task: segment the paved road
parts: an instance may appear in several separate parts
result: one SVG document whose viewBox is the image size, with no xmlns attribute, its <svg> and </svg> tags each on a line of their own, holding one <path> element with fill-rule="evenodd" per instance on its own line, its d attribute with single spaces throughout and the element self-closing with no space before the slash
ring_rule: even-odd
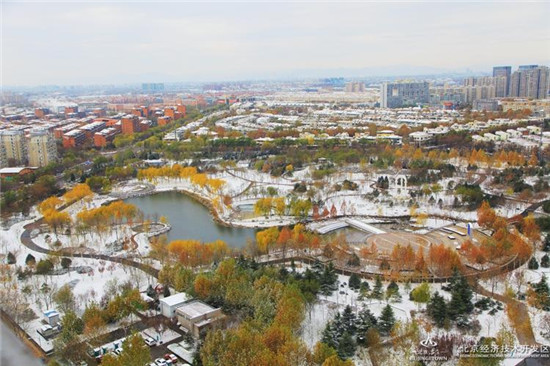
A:
<svg viewBox="0 0 550 366">
<path fill-rule="evenodd" d="M 43 363 L 38 359 L 33 356 L 29 349 L 13 331 L 6 326 L 0 321 L 0 365 L 5 366 L 43 366 Z"/>
</svg>

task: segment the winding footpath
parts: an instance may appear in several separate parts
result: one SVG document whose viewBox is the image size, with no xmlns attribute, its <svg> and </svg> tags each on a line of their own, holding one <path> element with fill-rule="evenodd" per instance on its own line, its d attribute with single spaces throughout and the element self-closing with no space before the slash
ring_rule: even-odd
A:
<svg viewBox="0 0 550 366">
<path fill-rule="evenodd" d="M 20 239 L 21 243 L 31 250 L 41 253 L 52 255 L 79 258 L 87 258 L 110 261 L 133 267 L 141 270 L 158 279 L 159 270 L 149 265 L 126 258 L 116 257 L 101 254 L 81 253 L 75 254 L 62 249 L 63 250 L 56 251 L 37 245 L 31 238 L 30 233 L 34 230 L 39 228 L 43 220 L 44 219 L 40 219 L 24 226 L 24 230 L 21 235 Z"/>
</svg>

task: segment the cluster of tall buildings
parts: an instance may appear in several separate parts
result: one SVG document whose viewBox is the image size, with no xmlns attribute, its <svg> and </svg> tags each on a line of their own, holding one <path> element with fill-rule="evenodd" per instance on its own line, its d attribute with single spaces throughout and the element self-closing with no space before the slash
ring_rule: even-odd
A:
<svg viewBox="0 0 550 366">
<path fill-rule="evenodd" d="M 160 105 L 156 107 L 140 106 L 133 106 L 124 113 L 107 116 L 105 109 L 94 108 L 85 112 L 79 111 L 77 106 L 51 110 L 43 107 L 35 108 L 32 114 L 27 108 L 20 113 L 11 115 L 0 115 L 0 168 L 26 165 L 33 167 L 43 167 L 57 160 L 57 141 L 66 149 L 87 146 L 102 148 L 112 144 L 118 134 L 128 135 L 145 131 L 153 126 L 163 126 L 184 117 L 186 113 L 186 106 L 181 104 L 174 105 Z"/>
<path fill-rule="evenodd" d="M 531 65 L 523 65 L 513 72 L 511 66 L 497 66 L 493 68 L 493 76 L 483 77 L 473 77 L 465 79 L 464 84 L 465 87 L 476 87 L 481 90 L 483 95 L 475 98 L 467 98 L 468 102 L 478 99 L 503 98 L 508 97 L 516 98 L 543 99 L 547 98 L 550 87 L 550 70 L 547 66 Z"/>
<path fill-rule="evenodd" d="M 10 165 L 25 163 L 30 166 L 37 167 L 45 166 L 57 160 L 57 149 L 55 139 L 52 133 L 46 129 L 32 129 L 27 133 L 22 129 L 13 129 L 0 131 L 0 167 L 4 167 Z"/>
<path fill-rule="evenodd" d="M 464 79 L 462 86 L 449 86 L 431 87 L 426 83 L 412 82 L 390 83 L 384 83 L 381 88 L 381 106 L 387 108 L 395 108 L 428 103 L 436 104 L 448 102 L 453 103 L 472 104 L 475 109 L 483 109 L 492 110 L 498 107 L 498 99 L 506 98 L 541 99 L 548 98 L 550 89 L 550 70 L 547 66 L 531 65 L 523 65 L 513 72 L 511 66 L 499 66 L 493 67 L 493 76 L 471 77 Z"/>
</svg>

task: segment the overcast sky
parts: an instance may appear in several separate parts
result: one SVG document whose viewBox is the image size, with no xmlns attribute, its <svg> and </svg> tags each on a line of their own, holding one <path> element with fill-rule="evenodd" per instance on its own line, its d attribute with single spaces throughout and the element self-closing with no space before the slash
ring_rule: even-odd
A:
<svg viewBox="0 0 550 366">
<path fill-rule="evenodd" d="M 391 3 L 329 3 L 311 2 L 289 3 L 218 2 L 214 3 L 168 2 L 29 2 L 4 0 L 2 12 L 2 85 L 85 84 L 155 81 L 203 81 L 282 78 L 318 75 L 335 76 L 339 74 L 367 76 L 369 72 L 396 74 L 413 70 L 489 71 L 492 65 L 514 65 L 529 63 L 549 64 L 550 57 L 550 2 L 526 3 L 489 2 L 477 3 L 397 2 Z"/>
</svg>

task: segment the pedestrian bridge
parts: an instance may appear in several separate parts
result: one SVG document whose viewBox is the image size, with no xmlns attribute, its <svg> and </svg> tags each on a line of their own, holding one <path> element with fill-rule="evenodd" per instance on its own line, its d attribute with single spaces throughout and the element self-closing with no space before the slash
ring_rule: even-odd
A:
<svg viewBox="0 0 550 366">
<path fill-rule="evenodd" d="M 377 234 L 381 234 L 386 233 L 385 231 L 375 227 L 371 225 L 355 219 L 345 219 L 335 222 L 331 223 L 321 227 L 316 230 L 318 233 L 323 235 L 336 230 L 348 227 L 352 227 L 360 231 L 368 233 Z"/>
</svg>

